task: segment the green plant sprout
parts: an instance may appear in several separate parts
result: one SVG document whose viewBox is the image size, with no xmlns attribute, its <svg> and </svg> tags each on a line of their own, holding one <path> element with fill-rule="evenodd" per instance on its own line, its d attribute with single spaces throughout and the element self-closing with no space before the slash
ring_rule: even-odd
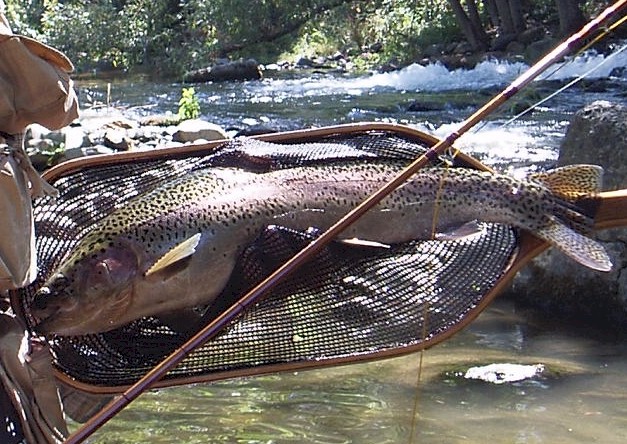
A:
<svg viewBox="0 0 627 444">
<path fill-rule="evenodd" d="M 193 87 L 188 88 L 182 88 L 181 98 L 179 101 L 178 117 L 182 120 L 193 119 L 200 117 L 200 104 L 197 96 Z"/>
</svg>

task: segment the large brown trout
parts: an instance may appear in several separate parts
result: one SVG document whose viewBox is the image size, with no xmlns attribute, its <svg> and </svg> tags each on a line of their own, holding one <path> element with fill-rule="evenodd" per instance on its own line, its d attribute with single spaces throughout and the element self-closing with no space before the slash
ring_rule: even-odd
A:
<svg viewBox="0 0 627 444">
<path fill-rule="evenodd" d="M 224 288 L 241 253 L 267 226 L 276 225 L 299 230 L 315 227 L 324 230 L 398 173 L 402 166 L 393 162 L 369 161 L 287 169 L 258 173 L 233 168 L 214 168 L 198 171 L 139 196 L 105 218 L 84 237 L 36 296 L 32 312 L 40 321 L 37 329 L 43 333 L 73 335 L 102 332 L 119 327 L 141 317 L 160 315 L 196 306 L 211 304 Z M 590 221 L 570 202 L 573 198 L 598 192 L 602 168 L 590 165 L 576 165 L 534 175 L 525 180 L 463 168 L 425 167 L 342 233 L 342 239 L 380 245 L 467 234 L 472 221 L 502 223 L 528 231 L 545 240 L 585 266 L 602 271 L 610 271 L 611 263 L 603 247 L 578 231 Z"/>
</svg>

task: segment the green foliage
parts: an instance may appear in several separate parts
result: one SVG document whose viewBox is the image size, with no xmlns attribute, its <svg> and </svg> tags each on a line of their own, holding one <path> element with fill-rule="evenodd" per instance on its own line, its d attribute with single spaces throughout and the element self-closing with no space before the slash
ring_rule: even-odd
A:
<svg viewBox="0 0 627 444">
<path fill-rule="evenodd" d="M 37 2 L 20 2 L 12 8 L 14 18 L 21 22 L 27 22 L 44 41 L 66 52 L 80 70 L 116 68 L 125 70 L 138 69 L 158 75 L 179 75 L 191 69 L 208 65 L 215 57 L 232 56 L 252 56 L 263 62 L 274 62 L 280 57 L 295 58 L 320 54 L 329 54 L 339 50 L 355 55 L 367 51 L 369 46 L 375 44 L 384 49 L 380 54 L 370 56 L 370 63 L 378 62 L 378 57 L 404 56 L 409 59 L 421 34 L 426 35 L 426 20 L 436 23 L 430 10 L 440 13 L 446 10 L 446 1 L 392 0 L 309 0 L 298 2 L 282 0 L 262 0 L 252 3 L 245 0 L 192 0 L 184 2 L 177 0 L 45 0 Z M 31 3 L 40 5 L 36 9 Z"/>
<path fill-rule="evenodd" d="M 56 145 L 49 149 L 41 151 L 41 154 L 48 156 L 48 161 L 47 159 L 46 164 L 49 168 L 60 162 L 63 157 L 65 153 L 65 144 L 63 143 L 58 144 L 60 145 Z"/>
<path fill-rule="evenodd" d="M 200 104 L 195 92 L 194 88 L 190 87 L 190 88 L 182 88 L 181 100 L 180 98 L 179 103 L 178 115 L 181 120 L 194 119 L 200 117 Z"/>
<path fill-rule="evenodd" d="M 262 63 L 271 63 L 281 58 L 296 59 L 303 56 L 328 55 L 338 50 L 351 56 L 365 67 L 394 59 L 402 63 L 414 61 L 429 44 L 456 41 L 462 38 L 447 0 L 261 0 L 253 2 L 246 0 L 6 0 L 8 16 L 16 32 L 39 38 L 67 53 L 80 71 L 111 68 L 140 71 L 158 76 L 179 76 L 188 70 L 207 66 L 217 57 L 254 57 Z M 530 0 L 533 5 L 529 19 L 535 22 L 550 22 L 556 20 L 555 0 Z M 605 2 L 601 0 L 587 0 L 581 4 L 586 12 L 597 11 Z"/>
<path fill-rule="evenodd" d="M 107 62 L 112 66 L 123 66 L 128 62 L 124 57 L 124 52 L 122 34 L 119 27 L 114 19 L 116 12 L 112 5 L 105 2 L 96 2 L 88 6 L 85 2 L 72 2 L 46 1 L 41 20 L 42 24 L 40 31 L 44 40 L 48 43 L 66 52 L 77 66 L 87 69 L 95 68 L 99 62 Z"/>
<path fill-rule="evenodd" d="M 379 56 L 384 60 L 395 58 L 402 62 L 414 61 L 426 46 L 436 43 L 446 43 L 460 38 L 460 34 L 455 21 L 452 17 L 446 1 L 423 1 L 407 0 L 403 1 L 383 0 L 375 12 L 366 11 L 361 29 L 365 34 L 364 39 L 371 44 L 377 42 L 382 43 L 382 50 Z"/>
<path fill-rule="evenodd" d="M 319 15 L 301 27 L 292 39 L 292 45 L 284 50 L 280 57 L 291 59 L 295 59 L 301 56 L 327 55 L 339 50 L 352 56 L 359 56 L 353 60 L 358 68 L 366 68 L 393 59 L 403 62 L 413 61 L 426 45 L 438 42 L 447 42 L 459 36 L 459 31 L 449 12 L 446 0 L 429 1 L 403 0 L 380 0 L 368 2 L 344 2 L 340 5 Z"/>
<path fill-rule="evenodd" d="M 172 43 L 173 28 L 168 28 L 177 18 L 177 14 L 171 14 L 170 1 L 164 0 L 129 0 L 124 2 L 104 1 L 90 2 L 82 0 L 70 1 L 72 2 L 46 1 L 42 19 L 41 30 L 44 40 L 67 53 L 77 66 L 84 70 L 95 68 L 114 68 L 127 69 L 134 66 L 148 65 L 155 54 L 166 55 Z"/>
<path fill-rule="evenodd" d="M 33 2 L 22 2 L 7 0 L 5 0 L 6 10 L 6 16 L 14 33 L 35 37 L 37 34 L 37 25 L 41 16 L 41 9 L 32 4 Z"/>
</svg>

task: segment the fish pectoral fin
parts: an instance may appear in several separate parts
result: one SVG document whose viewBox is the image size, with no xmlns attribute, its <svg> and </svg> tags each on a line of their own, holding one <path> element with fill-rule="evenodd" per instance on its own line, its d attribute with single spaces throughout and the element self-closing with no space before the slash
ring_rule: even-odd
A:
<svg viewBox="0 0 627 444">
<path fill-rule="evenodd" d="M 485 227 L 480 224 L 477 220 L 473 220 L 465 223 L 461 226 L 457 227 L 452 230 L 441 233 L 435 233 L 435 240 L 468 240 L 473 237 L 481 234 L 485 232 Z"/>
<path fill-rule="evenodd" d="M 371 248 L 381 248 L 388 249 L 392 247 L 388 244 L 381 243 L 379 242 L 356 238 L 351 238 L 347 239 L 340 239 L 336 241 L 344 245 L 360 247 Z"/>
<path fill-rule="evenodd" d="M 546 172 L 531 174 L 529 178 L 541 183 L 550 189 L 552 193 L 563 199 L 569 200 L 573 200 L 586 195 L 594 194 L 600 191 L 602 186 L 602 182 L 603 168 L 597 165 L 581 164 L 577 164 L 557 168 Z"/>
<path fill-rule="evenodd" d="M 553 223 L 542 229 L 535 231 L 537 236 L 547 241 L 573 259 L 583 265 L 592 269 L 600 271 L 611 271 L 612 267 L 612 263 L 604 247 L 596 241 L 577 232 L 554 220 Z"/>
<path fill-rule="evenodd" d="M 157 260 L 145 273 L 146 277 L 158 272 L 194 254 L 201 237 L 201 233 L 197 233 L 174 247 Z"/>
</svg>

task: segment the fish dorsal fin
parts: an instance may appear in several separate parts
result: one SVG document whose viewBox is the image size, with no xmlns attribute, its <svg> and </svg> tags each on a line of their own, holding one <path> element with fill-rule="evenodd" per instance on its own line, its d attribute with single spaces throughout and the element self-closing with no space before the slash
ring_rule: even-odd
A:
<svg viewBox="0 0 627 444">
<path fill-rule="evenodd" d="M 535 232 L 536 235 L 554 245 L 571 258 L 583 265 L 592 269 L 602 271 L 610 271 L 612 268 L 612 263 L 604 247 L 596 241 L 581 234 L 576 232 L 555 220 L 553 220 L 551 224 Z"/>
<path fill-rule="evenodd" d="M 603 170 L 602 167 L 595 165 L 579 164 L 561 167 L 545 172 L 530 175 L 530 179 L 540 182 L 546 186 L 557 196 L 567 200 L 574 200 L 580 197 L 596 193 L 601 191 Z"/>
<path fill-rule="evenodd" d="M 174 247 L 157 260 L 146 272 L 144 276 L 149 276 L 159 271 L 164 269 L 173 264 L 194 254 L 201 237 L 201 233 L 197 233 Z"/>
</svg>

